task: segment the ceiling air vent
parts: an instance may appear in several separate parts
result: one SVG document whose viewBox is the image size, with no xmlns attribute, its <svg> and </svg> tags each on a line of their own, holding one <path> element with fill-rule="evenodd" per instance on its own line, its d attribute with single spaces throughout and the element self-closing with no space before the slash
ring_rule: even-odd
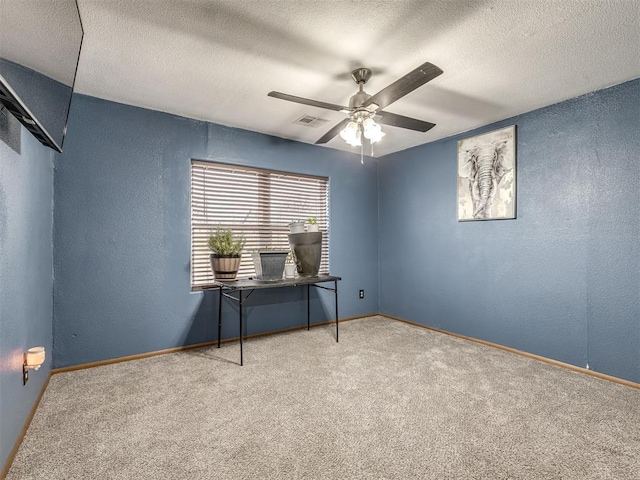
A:
<svg viewBox="0 0 640 480">
<path fill-rule="evenodd" d="M 328 122 L 328 120 L 313 116 L 309 115 L 304 115 L 299 118 L 292 123 L 308 127 L 318 128 Z"/>
</svg>

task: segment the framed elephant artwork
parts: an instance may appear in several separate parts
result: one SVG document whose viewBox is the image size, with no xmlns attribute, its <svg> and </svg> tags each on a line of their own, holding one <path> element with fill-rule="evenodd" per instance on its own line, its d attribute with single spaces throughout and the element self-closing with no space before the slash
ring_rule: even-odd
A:
<svg viewBox="0 0 640 480">
<path fill-rule="evenodd" d="M 458 221 L 509 219 L 516 219 L 516 129 L 513 125 L 498 130 L 458 141 L 457 147 L 458 157 L 457 205 Z"/>
</svg>

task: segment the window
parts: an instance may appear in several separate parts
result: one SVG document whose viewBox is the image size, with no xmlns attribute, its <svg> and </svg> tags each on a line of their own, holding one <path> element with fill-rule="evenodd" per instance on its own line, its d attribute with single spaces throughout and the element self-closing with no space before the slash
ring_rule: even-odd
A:
<svg viewBox="0 0 640 480">
<path fill-rule="evenodd" d="M 191 165 L 191 288 L 196 289 L 210 285 L 213 280 L 210 264 L 207 242 L 209 235 L 219 227 L 231 228 L 235 234 L 244 234 L 246 241 L 238 276 L 247 277 L 254 274 L 253 262 L 248 252 L 261 248 L 289 249 L 288 239 L 289 223 L 295 220 L 305 220 L 309 217 L 316 217 L 319 228 L 323 233 L 322 255 L 320 273 L 328 273 L 328 230 L 328 178 L 288 173 L 242 166 L 192 160 Z"/>
</svg>

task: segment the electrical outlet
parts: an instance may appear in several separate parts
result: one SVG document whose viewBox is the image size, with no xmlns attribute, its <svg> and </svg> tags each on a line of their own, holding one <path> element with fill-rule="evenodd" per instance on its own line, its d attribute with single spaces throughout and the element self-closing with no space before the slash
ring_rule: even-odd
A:
<svg viewBox="0 0 640 480">
<path fill-rule="evenodd" d="M 364 298 L 364 290 L 359 290 L 359 298 L 362 299 Z"/>
</svg>

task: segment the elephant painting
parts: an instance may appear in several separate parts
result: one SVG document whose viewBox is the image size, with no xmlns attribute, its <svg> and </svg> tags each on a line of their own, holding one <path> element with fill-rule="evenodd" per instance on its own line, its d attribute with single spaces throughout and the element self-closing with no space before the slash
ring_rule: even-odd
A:
<svg viewBox="0 0 640 480">
<path fill-rule="evenodd" d="M 515 218 L 515 155 L 514 151 L 515 133 L 514 126 L 458 142 L 458 220 L 479 220 Z"/>
</svg>

